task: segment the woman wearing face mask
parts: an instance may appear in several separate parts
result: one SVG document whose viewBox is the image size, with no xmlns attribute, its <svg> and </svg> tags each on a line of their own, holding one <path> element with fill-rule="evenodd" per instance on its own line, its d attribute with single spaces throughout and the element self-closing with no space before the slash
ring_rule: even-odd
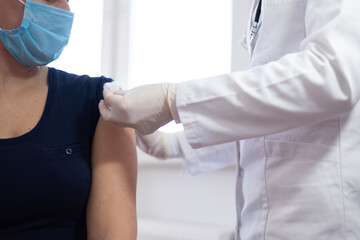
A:
<svg viewBox="0 0 360 240">
<path fill-rule="evenodd" d="M 0 240 L 24 239 L 51 240 L 94 239 L 136 239 L 136 159 L 135 142 L 132 130 L 111 126 L 100 119 L 97 105 L 102 96 L 102 85 L 112 80 L 103 77 L 93 78 L 86 76 L 78 76 L 44 66 L 59 57 L 69 38 L 73 17 L 66 0 L 44 1 L 1 0 L 0 5 L 0 154 L 0 187 L 1 191 L 0 204 Z"/>
</svg>

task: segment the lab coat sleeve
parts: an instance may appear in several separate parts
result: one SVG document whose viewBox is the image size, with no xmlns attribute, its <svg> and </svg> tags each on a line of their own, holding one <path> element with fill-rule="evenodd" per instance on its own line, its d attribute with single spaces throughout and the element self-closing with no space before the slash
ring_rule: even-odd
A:
<svg viewBox="0 0 360 240">
<path fill-rule="evenodd" d="M 191 146 L 196 148 L 205 146 L 267 135 L 318 122 L 335 117 L 350 111 L 358 101 L 360 92 L 359 80 L 360 72 L 360 60 L 356 54 L 360 52 L 360 15 L 358 11 L 360 7 L 360 0 L 308 0 L 306 4 L 305 17 L 306 38 L 302 41 L 298 52 L 286 55 L 276 61 L 245 71 L 208 78 L 184 82 L 177 85 L 177 97 L 176 101 L 180 119 L 184 126 L 186 136 Z"/>
<path fill-rule="evenodd" d="M 234 142 L 217 145 L 197 149 L 193 149 L 189 144 L 187 140 L 183 131 L 176 133 L 176 136 L 182 152 L 184 157 L 182 158 L 183 164 L 191 175 L 194 175 L 215 170 L 218 170 L 235 164 L 236 160 L 236 145 Z"/>
</svg>

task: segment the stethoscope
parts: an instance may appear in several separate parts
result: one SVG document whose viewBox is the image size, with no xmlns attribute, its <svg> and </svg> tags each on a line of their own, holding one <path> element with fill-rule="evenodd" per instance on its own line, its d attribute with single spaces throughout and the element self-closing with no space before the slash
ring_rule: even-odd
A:
<svg viewBox="0 0 360 240">
<path fill-rule="evenodd" d="M 259 2 L 256 11 L 255 18 L 251 27 L 250 30 L 249 35 L 250 33 L 249 40 L 249 44 L 251 44 L 255 37 L 258 32 L 259 29 L 261 24 L 260 25 L 261 8 L 262 4 L 262 0 L 259 0 Z M 245 33 L 244 37 L 243 46 L 247 49 L 248 44 L 247 43 L 247 37 Z"/>
<path fill-rule="evenodd" d="M 259 29 L 259 23 L 261 12 L 261 10 L 262 0 L 260 0 L 258 4 L 255 17 L 254 22 L 251 28 L 250 33 L 250 42 L 254 39 Z"/>
</svg>

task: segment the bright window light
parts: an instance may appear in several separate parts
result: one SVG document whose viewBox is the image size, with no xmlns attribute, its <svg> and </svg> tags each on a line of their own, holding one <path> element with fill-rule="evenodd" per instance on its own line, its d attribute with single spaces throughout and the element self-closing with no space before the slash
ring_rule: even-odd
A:
<svg viewBox="0 0 360 240">
<path fill-rule="evenodd" d="M 81 75 L 86 74 L 92 76 L 97 76 L 101 75 L 101 44 L 102 34 L 103 0 L 88 0 L 86 1 L 70 1 L 70 5 L 71 11 L 75 13 L 73 26 L 69 44 L 64 50 L 60 58 L 49 65 L 50 67 L 54 67 L 65 71 Z"/>
<path fill-rule="evenodd" d="M 231 56 L 232 0 L 132 0 L 130 49 L 129 87 L 134 87 L 145 84 L 149 84 L 159 82 L 175 82 L 206 77 L 230 72 Z M 169 127 L 162 130 L 166 131 L 174 131 L 174 124 Z"/>
</svg>

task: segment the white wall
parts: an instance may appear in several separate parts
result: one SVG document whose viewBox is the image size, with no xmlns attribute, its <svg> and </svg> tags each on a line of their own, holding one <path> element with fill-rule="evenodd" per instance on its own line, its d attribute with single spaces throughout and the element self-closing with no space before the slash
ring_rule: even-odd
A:
<svg viewBox="0 0 360 240">
<path fill-rule="evenodd" d="M 101 75 L 101 67 L 102 37 L 103 1 L 95 0 L 87 0 L 85 6 L 83 1 L 70 1 L 70 10 L 74 12 L 74 21 L 68 46 L 64 50 L 59 59 L 51 63 L 49 66 L 53 67 L 72 73 L 80 75 L 84 74 L 92 76 L 97 76 Z"/>
<path fill-rule="evenodd" d="M 234 187 L 235 179 L 235 168 L 234 166 L 221 170 L 202 174 L 194 176 L 190 176 L 182 166 L 181 161 L 178 159 L 163 161 L 158 161 L 139 152 L 141 158 L 140 162 L 138 183 L 138 211 L 139 217 L 146 218 L 154 218 L 162 220 L 167 220 L 202 224 L 223 225 L 234 226 L 235 220 L 235 201 Z"/>
</svg>

